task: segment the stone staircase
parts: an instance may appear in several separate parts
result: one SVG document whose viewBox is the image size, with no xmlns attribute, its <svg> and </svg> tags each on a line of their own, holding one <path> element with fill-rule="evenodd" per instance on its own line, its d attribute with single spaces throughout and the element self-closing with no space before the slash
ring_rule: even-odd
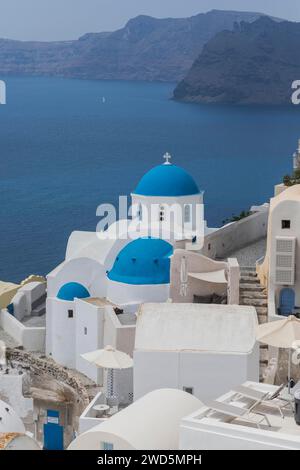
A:
<svg viewBox="0 0 300 470">
<path fill-rule="evenodd" d="M 31 315 L 34 316 L 41 316 L 45 314 L 46 312 L 46 299 L 47 295 L 46 293 L 32 303 L 32 310 Z"/>
<path fill-rule="evenodd" d="M 258 319 L 259 324 L 266 323 L 268 320 L 267 297 L 265 290 L 261 285 L 257 276 L 255 267 L 241 267 L 240 290 L 240 305 L 254 306 L 256 308 Z M 268 365 L 268 345 L 260 345 L 260 380 L 262 380 L 263 376 L 265 370 Z"/>
</svg>

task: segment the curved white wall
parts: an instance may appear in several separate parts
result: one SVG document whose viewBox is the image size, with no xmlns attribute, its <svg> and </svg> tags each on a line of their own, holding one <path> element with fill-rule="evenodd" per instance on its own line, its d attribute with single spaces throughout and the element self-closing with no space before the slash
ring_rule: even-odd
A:
<svg viewBox="0 0 300 470">
<path fill-rule="evenodd" d="M 12 407 L 3 401 L 0 400 L 0 414 L 1 418 L 0 425 L 0 433 L 25 433 L 25 428 L 23 423 Z"/>
<path fill-rule="evenodd" d="M 128 304 L 139 304 L 147 302 L 164 302 L 168 300 L 169 296 L 170 284 L 146 285 L 134 285 L 117 282 L 109 279 L 107 281 L 107 297 L 111 302 L 121 306 Z"/>
<path fill-rule="evenodd" d="M 179 427 L 181 419 L 195 411 L 201 407 L 202 403 L 192 395 L 179 390 L 171 389 L 156 390 L 146 395 L 112 417 L 77 437 L 69 446 L 69 450 L 99 450 L 104 442 L 111 442 L 114 446 L 114 450 L 127 450 L 131 449 L 144 450 L 148 449 L 155 450 L 175 450 L 179 448 Z"/>
<path fill-rule="evenodd" d="M 69 282 L 77 282 L 86 287 L 92 297 L 105 297 L 106 293 L 106 271 L 103 265 L 92 259 L 86 258 L 77 258 L 67 261 L 48 276 L 47 283 L 48 297 L 56 297 L 60 287 Z"/>
</svg>

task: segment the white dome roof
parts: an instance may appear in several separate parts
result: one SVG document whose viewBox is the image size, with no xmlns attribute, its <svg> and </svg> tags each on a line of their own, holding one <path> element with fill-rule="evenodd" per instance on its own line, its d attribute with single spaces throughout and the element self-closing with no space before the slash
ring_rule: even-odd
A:
<svg viewBox="0 0 300 470">
<path fill-rule="evenodd" d="M 10 432 L 21 433 L 25 433 L 25 429 L 24 425 L 22 421 L 10 405 L 0 400 L 0 433 L 6 433 Z"/>
</svg>

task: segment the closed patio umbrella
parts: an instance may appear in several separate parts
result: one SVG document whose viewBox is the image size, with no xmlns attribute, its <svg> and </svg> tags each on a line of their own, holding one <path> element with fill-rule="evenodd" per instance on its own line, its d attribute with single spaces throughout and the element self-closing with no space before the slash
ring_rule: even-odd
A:
<svg viewBox="0 0 300 470">
<path fill-rule="evenodd" d="M 275 321 L 263 324 L 258 326 L 256 336 L 257 340 L 270 346 L 289 349 L 288 379 L 288 389 L 290 393 L 291 359 L 291 350 L 294 346 L 296 342 L 300 340 L 300 320 L 291 315 L 283 320 Z"/>
<path fill-rule="evenodd" d="M 181 259 L 180 274 L 180 294 L 182 297 L 186 297 L 187 295 L 187 291 L 188 275 L 187 264 L 187 260 L 185 256 L 184 255 Z"/>
<path fill-rule="evenodd" d="M 114 369 L 127 369 L 133 367 L 133 361 L 131 357 L 127 354 L 121 351 L 116 350 L 113 346 L 107 346 L 103 349 L 102 349 L 82 354 L 81 357 L 91 363 L 101 368 L 107 369 L 107 386 L 106 393 L 107 399 L 111 399 L 115 398 L 114 385 Z"/>
</svg>

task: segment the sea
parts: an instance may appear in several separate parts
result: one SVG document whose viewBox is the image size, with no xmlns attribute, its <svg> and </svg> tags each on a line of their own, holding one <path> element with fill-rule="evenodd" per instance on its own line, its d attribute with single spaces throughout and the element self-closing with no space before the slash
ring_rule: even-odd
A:
<svg viewBox="0 0 300 470">
<path fill-rule="evenodd" d="M 0 105 L 0 280 L 18 282 L 33 273 L 45 275 L 64 259 L 68 237 L 73 230 L 95 230 L 99 219 L 96 214 L 97 207 L 103 203 L 117 204 L 119 195 L 130 195 L 140 179 L 150 168 L 163 162 L 164 152 L 172 154 L 172 162 L 185 168 L 194 178 L 204 192 L 205 214 L 209 226 L 218 227 L 225 220 L 254 205 L 266 202 L 272 196 L 274 185 L 282 180 L 283 175 L 292 172 L 292 156 L 300 136 L 300 108 L 296 106 L 285 107 L 202 105 L 180 103 L 171 100 L 175 83 L 156 83 L 121 81 L 96 81 L 35 77 L 0 77 L 5 80 L 7 88 L 7 105 Z"/>
</svg>

